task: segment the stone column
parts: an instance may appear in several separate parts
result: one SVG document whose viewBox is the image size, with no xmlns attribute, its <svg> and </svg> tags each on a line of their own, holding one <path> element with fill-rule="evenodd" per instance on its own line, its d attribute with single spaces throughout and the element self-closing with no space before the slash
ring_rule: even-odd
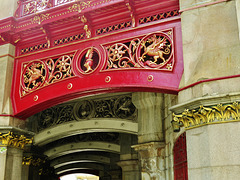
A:
<svg viewBox="0 0 240 180">
<path fill-rule="evenodd" d="M 11 102 L 11 97 L 10 99 L 11 93 L 12 84 L 13 68 L 15 52 L 15 48 L 16 47 L 11 44 L 6 44 L 1 46 L 0 47 L 0 65 L 1 69 L 0 78 L 0 129 L 0 133 L 4 131 L 5 127 L 16 127 L 21 129 L 25 129 L 25 126 L 26 122 L 17 118 L 13 117 L 13 112 Z"/>
<path fill-rule="evenodd" d="M 22 165 L 22 171 L 21 180 L 29 180 L 29 173 L 30 169 L 29 165 Z"/>
<path fill-rule="evenodd" d="M 240 122 L 230 123 L 210 125 L 197 128 L 186 131 L 187 143 L 188 169 L 188 175 L 189 179 L 199 180 L 212 179 L 210 180 L 231 179 L 239 179 L 240 175 L 240 139 L 239 141 L 240 133 L 239 129 L 240 127 Z"/>
<path fill-rule="evenodd" d="M 0 171 L 0 180 L 4 180 L 5 175 L 6 161 L 7 151 L 7 147 L 0 147 L 0 168 L 1 166 Z"/>
<path fill-rule="evenodd" d="M 159 141 L 164 141 L 163 128 L 163 124 L 162 120 L 163 116 L 163 103 L 164 101 L 163 94 L 158 93 L 142 92 L 137 92 L 132 94 L 132 101 L 138 110 L 138 122 L 139 126 L 138 133 L 138 143 L 154 142 Z"/>
<path fill-rule="evenodd" d="M 13 129 L 25 128 L 25 121 L 20 120 L 12 116 L 13 114 L 10 95 L 11 95 L 12 80 L 15 51 L 15 47 L 11 44 L 7 44 L 0 46 L 0 65 L 1 69 L 0 78 L 0 132 L 0 136 L 5 133 Z M 0 137 L 0 143 L 2 151 L 0 154 L 0 180 L 10 180 L 21 179 L 22 165 L 22 157 L 23 151 L 21 148 L 17 148 L 13 147 L 8 144 L 4 147 L 4 143 Z M 0 15 L 8 15 L 5 13 L 12 11 L 13 5 L 12 3 L 16 3 L 16 1 L 7 1 L 3 3 L 5 4 L 9 4 L 4 7 L 10 7 L 10 11 L 6 10 L 7 11 Z M 14 140 L 10 138 L 9 140 Z M 1 1 L 0 4 L 3 4 Z M 9 143 L 11 142 L 6 142 Z"/>
<path fill-rule="evenodd" d="M 23 151 L 24 148 L 26 144 L 30 144 L 32 143 L 32 139 L 27 138 L 23 135 L 15 135 L 17 134 L 10 131 L 7 133 L 1 132 L 0 135 L 0 144 L 1 148 L 0 155 L 1 158 L 0 163 L 1 168 L 0 172 L 1 172 L 0 176 L 0 180 L 10 180 L 21 179 L 22 177 L 21 175 L 22 171 Z"/>
<path fill-rule="evenodd" d="M 0 78 L 0 127 L 3 126 L 13 126 L 17 127 L 24 128 L 24 121 L 20 121 L 20 120 L 11 116 L 13 114 L 12 110 L 11 99 L 10 99 L 12 83 L 13 67 L 14 62 L 15 50 L 15 46 L 14 46 L 10 44 L 6 44 L 1 46 L 0 47 L 0 65 L 1 69 Z"/>
<path fill-rule="evenodd" d="M 110 170 L 109 173 L 111 176 L 111 180 L 121 180 L 121 170 L 119 169 L 120 170 L 115 169 L 117 170 Z"/>
<path fill-rule="evenodd" d="M 4 176 L 1 175 L 0 178 L 2 180 L 15 180 L 21 178 L 22 168 L 22 162 L 23 150 L 21 149 L 9 147 L 8 146 L 6 152 L 6 157 L 5 165 L 3 165 L 5 170 Z"/>
<path fill-rule="evenodd" d="M 239 130 L 240 126 L 240 103 L 234 102 L 236 103 L 223 104 L 225 105 L 220 104 L 211 106 L 200 106 L 199 108 L 188 110 L 186 110 L 180 114 L 174 115 L 174 120 L 185 127 L 186 131 L 187 152 L 188 168 L 188 175 L 189 179 L 199 180 L 212 179 L 210 180 L 229 179 L 239 179 L 240 173 L 240 138 L 239 140 L 240 132 Z M 224 98 L 220 99 L 224 101 Z M 214 99 L 215 102 L 218 99 Z"/>
<path fill-rule="evenodd" d="M 138 160 L 138 156 L 136 151 L 130 147 L 134 144 L 137 144 L 137 139 L 136 135 L 126 134 L 121 134 L 120 136 L 121 152 L 120 159 L 121 161 L 117 163 L 122 169 L 122 180 L 139 180 L 141 175 L 140 170 L 140 164 Z"/>
<path fill-rule="evenodd" d="M 117 163 L 122 169 L 122 180 L 139 180 L 141 176 L 140 171 L 139 165 L 139 161 L 137 160 L 123 160 L 125 161 L 121 161 Z"/>
<path fill-rule="evenodd" d="M 240 0 L 236 0 L 236 8 L 237 18 L 238 24 L 238 28 L 239 40 L 240 38 Z"/>
<path fill-rule="evenodd" d="M 139 152 L 141 161 L 141 166 L 142 170 L 141 175 L 142 180 L 156 180 L 165 179 L 165 174 L 164 169 L 165 165 L 164 154 L 164 146 L 165 148 L 163 129 L 163 105 L 164 101 L 163 94 L 157 93 L 142 92 L 133 93 L 133 104 L 137 107 L 138 111 L 138 122 L 139 126 L 138 135 L 138 144 L 133 146 L 132 146 L 135 150 Z"/>
<path fill-rule="evenodd" d="M 239 83 L 239 78 L 232 78 L 217 80 L 213 78 L 225 77 L 239 74 L 239 67 L 238 65 L 240 52 L 239 29 L 239 0 L 229 0 L 224 1 L 214 0 L 206 1 L 198 0 L 192 1 L 180 0 L 181 21 L 182 29 L 184 68 L 184 74 L 179 88 L 187 87 L 178 93 L 178 105 L 173 108 L 175 115 L 174 119 L 181 123 L 179 124 L 185 126 L 187 147 L 188 171 L 189 179 L 199 180 L 212 179 L 210 180 L 225 179 L 239 179 L 240 173 L 240 151 L 239 128 L 239 109 L 237 104 L 229 104 L 239 100 L 239 96 L 240 88 Z M 193 85 L 193 84 L 205 79 L 212 80 Z M 186 87 L 191 84 L 193 86 Z"/>
</svg>

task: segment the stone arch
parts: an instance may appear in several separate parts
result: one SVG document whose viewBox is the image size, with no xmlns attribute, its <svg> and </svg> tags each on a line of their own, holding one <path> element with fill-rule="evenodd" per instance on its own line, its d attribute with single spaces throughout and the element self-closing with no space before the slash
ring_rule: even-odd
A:
<svg viewBox="0 0 240 180">
<path fill-rule="evenodd" d="M 68 171 L 80 170 L 85 169 L 93 170 L 104 171 L 104 166 L 100 164 L 90 163 L 74 163 L 76 164 L 71 164 L 64 166 L 61 167 L 56 169 L 55 172 L 57 174 L 62 174 L 67 172 Z"/>
<path fill-rule="evenodd" d="M 113 118 L 108 119 L 98 118 L 99 119 L 94 119 L 83 121 L 76 121 L 74 122 L 61 124 L 57 126 L 50 128 L 48 128 L 35 135 L 34 140 L 34 144 L 37 145 L 44 145 L 58 139 L 62 137 L 70 136 L 76 134 L 88 133 L 93 132 L 119 132 L 133 134 L 137 134 L 138 130 L 138 125 L 136 122 L 132 122 L 127 120 L 119 119 L 111 119 Z"/>
<path fill-rule="evenodd" d="M 86 142 L 74 143 L 64 144 L 64 145 L 53 148 L 46 151 L 45 154 L 46 155 L 51 159 L 67 154 L 83 151 L 89 150 L 96 151 L 104 151 L 116 153 L 120 153 L 120 146 L 112 143 L 100 142 L 96 142 L 92 141 L 90 142 Z"/>
<path fill-rule="evenodd" d="M 136 136 L 138 133 L 137 110 L 132 102 L 132 95 L 129 93 L 121 93 L 119 94 L 89 97 L 78 99 L 54 106 L 38 113 L 30 117 L 28 122 L 35 132 L 33 145 L 43 149 L 42 153 L 47 157 L 47 161 L 57 176 L 59 176 L 83 169 L 94 171 L 98 171 L 103 176 L 112 176 L 108 173 L 114 171 L 118 172 L 120 177 L 122 173 L 121 170 L 121 166 L 117 163 L 122 160 L 120 158 L 121 153 L 128 155 L 127 153 L 132 153 L 131 146 L 137 143 Z M 128 149 L 121 150 L 121 145 L 127 145 Z M 91 164 L 100 166 L 98 168 L 95 166 L 87 167 Z M 119 139 L 125 139 L 126 142 L 123 142 Z M 137 156 L 136 152 L 134 155 Z"/>
</svg>

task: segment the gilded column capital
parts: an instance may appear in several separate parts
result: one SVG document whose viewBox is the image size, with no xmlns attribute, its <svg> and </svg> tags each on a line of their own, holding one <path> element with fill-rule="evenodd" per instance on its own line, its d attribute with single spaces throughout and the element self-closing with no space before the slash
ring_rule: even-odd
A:
<svg viewBox="0 0 240 180">
<path fill-rule="evenodd" d="M 190 109 L 185 109 L 182 113 L 178 114 L 173 113 L 173 119 L 172 123 L 173 125 L 174 131 L 178 131 L 181 126 L 184 126 L 186 130 L 206 125 L 213 124 L 224 123 L 231 122 L 240 121 L 240 103 L 238 102 L 233 102 L 235 103 L 225 104 L 219 104 L 211 106 L 202 106 L 202 105 L 195 109 L 189 110 Z"/>
<path fill-rule="evenodd" d="M 30 139 L 26 137 L 23 135 L 17 135 L 10 131 L 7 133 L 0 133 L 0 146 L 8 146 L 17 148 L 24 149 L 25 145 L 30 144 L 32 144 L 33 140 L 33 138 Z"/>
</svg>

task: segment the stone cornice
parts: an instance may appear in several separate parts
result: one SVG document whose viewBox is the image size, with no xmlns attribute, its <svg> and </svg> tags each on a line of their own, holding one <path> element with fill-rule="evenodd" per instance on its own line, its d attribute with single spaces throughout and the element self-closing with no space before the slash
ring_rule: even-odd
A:
<svg viewBox="0 0 240 180">
<path fill-rule="evenodd" d="M 22 129 L 16 127 L 8 126 L 0 126 L 0 133 L 8 133 L 10 131 L 14 133 L 15 134 L 23 134 L 29 136 L 33 136 L 36 134 L 34 133 L 33 132 Z"/>
<path fill-rule="evenodd" d="M 196 109 L 200 107 L 201 106 L 212 106 L 220 103 L 223 104 L 231 103 L 240 101 L 240 94 L 239 92 L 237 93 L 231 93 L 227 94 L 215 95 L 209 96 L 199 97 L 183 103 L 179 104 L 176 105 L 169 108 L 169 110 L 175 113 L 175 114 L 179 114 L 186 110 L 187 109 Z"/>
</svg>

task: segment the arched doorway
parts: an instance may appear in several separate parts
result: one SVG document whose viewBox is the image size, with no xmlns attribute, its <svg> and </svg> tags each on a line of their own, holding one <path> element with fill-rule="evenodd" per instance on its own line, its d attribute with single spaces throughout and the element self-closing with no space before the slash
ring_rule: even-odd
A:
<svg viewBox="0 0 240 180">
<path fill-rule="evenodd" d="M 136 121 L 137 115 L 137 111 L 131 100 L 131 94 L 127 93 L 120 93 L 118 94 L 95 96 L 91 98 L 86 98 L 78 99 L 55 106 L 40 112 L 30 117 L 28 121 L 29 130 L 30 129 L 35 132 L 34 141 L 34 148 L 44 157 L 47 164 L 43 165 L 43 173 L 44 177 L 50 175 L 57 178 L 76 173 L 84 173 L 93 174 L 99 177 L 101 180 L 108 179 L 120 180 L 122 173 L 121 168 L 117 163 L 121 161 L 121 155 L 134 153 L 131 147 L 133 144 L 137 144 L 137 138 L 138 126 Z"/>
</svg>

